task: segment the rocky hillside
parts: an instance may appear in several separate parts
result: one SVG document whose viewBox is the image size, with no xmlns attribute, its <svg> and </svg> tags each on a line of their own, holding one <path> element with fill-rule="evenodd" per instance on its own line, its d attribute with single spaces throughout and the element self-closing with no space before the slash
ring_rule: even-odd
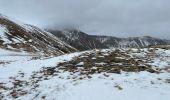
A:
<svg viewBox="0 0 170 100">
<path fill-rule="evenodd" d="M 124 38 L 120 38 L 109 36 L 105 36 L 89 35 L 83 32 L 76 30 L 63 30 L 65 31 L 47 30 L 56 36 L 57 37 L 74 47 L 78 49 L 79 50 L 88 50 L 96 48 L 103 48 L 120 47 L 136 47 L 140 48 L 148 46 L 161 45 L 165 45 L 170 44 L 170 41 L 165 40 L 151 37 L 147 36 L 141 37 L 136 37 Z"/>
<path fill-rule="evenodd" d="M 22 23 L 7 17 L 2 15 L 0 15 L 0 48 L 5 49 L 17 51 L 21 51 L 33 53 L 48 54 L 53 54 L 58 55 L 67 53 L 76 51 L 76 49 L 72 47 L 64 42 L 63 42 L 56 37 L 52 35 L 52 34 L 42 30 L 34 26 L 25 24 Z"/>
<path fill-rule="evenodd" d="M 85 50 L 89 50 L 97 48 L 101 49 L 99 48 L 107 48 L 107 46 L 106 46 L 99 41 L 101 40 L 93 39 L 95 38 L 83 32 L 76 30 L 69 30 L 63 31 L 49 30 L 50 34 L 51 33 L 62 40 L 69 44 L 77 49 L 81 51 Z"/>
<path fill-rule="evenodd" d="M 165 45 L 170 44 L 170 42 L 167 40 L 160 39 L 148 36 L 138 37 L 121 38 L 120 38 L 108 36 L 92 36 L 96 39 L 98 40 L 103 44 L 108 46 L 106 47 L 138 47 L 138 48 L 150 46 L 161 45 Z"/>
</svg>

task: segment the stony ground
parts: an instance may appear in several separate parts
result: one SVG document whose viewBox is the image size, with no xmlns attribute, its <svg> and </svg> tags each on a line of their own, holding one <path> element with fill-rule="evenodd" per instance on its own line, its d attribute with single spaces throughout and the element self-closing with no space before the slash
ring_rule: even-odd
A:
<svg viewBox="0 0 170 100">
<path fill-rule="evenodd" d="M 97 99 L 102 100 L 103 97 L 109 95 L 108 100 L 114 100 L 112 99 L 122 100 L 127 96 L 122 94 L 122 93 L 126 94 L 129 93 L 129 98 L 126 100 L 134 100 L 138 98 L 130 95 L 135 93 L 137 91 L 136 93 L 139 97 L 146 96 L 146 100 L 152 99 L 152 96 L 149 96 L 148 93 L 153 93 L 155 100 L 160 100 L 161 97 L 164 100 L 169 100 L 163 98 L 169 98 L 170 96 L 169 92 L 170 88 L 170 50 L 150 48 L 151 49 L 114 49 L 96 50 L 84 52 L 74 55 L 70 55 L 69 59 L 70 60 L 66 59 L 69 55 L 66 55 L 62 57 L 50 58 L 43 58 L 35 57 L 27 58 L 24 64 L 19 64 L 16 66 L 21 66 L 13 76 L 6 77 L 3 72 L 1 72 L 2 76 L 0 78 L 3 80 L 0 80 L 0 99 L 17 99 L 21 100 L 24 99 L 29 100 L 30 98 L 40 100 L 38 99 L 52 100 L 50 99 L 59 100 L 92 100 Z M 17 64 L 11 61 L 7 60 L 0 61 L 0 65 L 3 65 L 2 71 L 8 70 L 8 65 Z M 35 70 L 33 70 L 29 73 L 26 71 L 29 67 L 35 65 L 40 66 Z M 92 93 L 94 98 L 88 98 Z M 106 94 L 102 94 L 102 90 L 108 93 Z M 44 63 L 55 63 L 52 65 L 46 64 Z M 24 66 L 26 70 L 21 70 Z M 138 94 L 141 92 L 146 92 L 142 94 Z M 144 88 L 147 90 L 140 90 Z M 41 61 L 43 63 L 37 63 Z M 21 59 L 17 61 L 22 61 Z M 117 93 L 110 94 L 114 92 Z M 29 65 L 27 66 L 28 61 Z"/>
</svg>

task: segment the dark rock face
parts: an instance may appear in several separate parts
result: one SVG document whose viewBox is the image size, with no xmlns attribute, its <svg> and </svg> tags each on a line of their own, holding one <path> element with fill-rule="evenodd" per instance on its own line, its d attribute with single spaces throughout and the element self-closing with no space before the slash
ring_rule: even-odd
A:
<svg viewBox="0 0 170 100">
<path fill-rule="evenodd" d="M 107 48 L 107 46 L 106 46 L 100 42 L 100 41 L 89 35 L 83 32 L 77 30 L 61 31 L 57 31 L 49 30 L 50 34 L 51 33 L 63 41 L 67 43 L 72 46 L 81 51 L 85 50 L 89 50 L 97 48 L 101 49 L 103 48 Z"/>
<path fill-rule="evenodd" d="M 136 37 L 124 38 L 120 38 L 109 36 L 105 36 L 89 35 L 83 32 L 76 30 L 67 30 L 63 31 L 51 30 L 47 30 L 57 37 L 69 44 L 77 49 L 81 51 L 85 50 L 89 50 L 97 48 L 98 49 L 102 48 L 103 50 L 104 48 L 119 47 L 123 48 L 130 47 L 136 47 L 140 48 L 149 46 L 160 45 L 165 45 L 170 44 L 170 42 L 167 40 L 160 39 L 147 36 L 141 37 Z"/>
<path fill-rule="evenodd" d="M 58 55 L 62 54 L 76 51 L 76 49 L 67 44 L 51 34 L 36 27 L 31 25 L 25 24 L 20 23 L 16 21 L 14 21 L 7 17 L 2 15 L 0 15 L 0 29 L 1 27 L 0 36 L 0 48 L 5 49 L 17 51 L 24 51 L 33 53 L 37 53 L 38 52 L 44 54 L 53 54 Z"/>
</svg>

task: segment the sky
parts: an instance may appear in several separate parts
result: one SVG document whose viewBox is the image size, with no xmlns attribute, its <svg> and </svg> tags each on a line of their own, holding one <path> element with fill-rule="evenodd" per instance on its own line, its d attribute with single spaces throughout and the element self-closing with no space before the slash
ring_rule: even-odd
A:
<svg viewBox="0 0 170 100">
<path fill-rule="evenodd" d="M 10 17 L 14 18 L 23 22 L 37 26 L 41 28 L 54 28 L 58 29 L 62 27 L 75 27 L 89 34 L 102 35 L 109 35 L 119 37 L 124 37 L 147 36 L 151 36 L 161 38 L 170 39 L 170 0 L 0 0 L 0 13 Z"/>
</svg>

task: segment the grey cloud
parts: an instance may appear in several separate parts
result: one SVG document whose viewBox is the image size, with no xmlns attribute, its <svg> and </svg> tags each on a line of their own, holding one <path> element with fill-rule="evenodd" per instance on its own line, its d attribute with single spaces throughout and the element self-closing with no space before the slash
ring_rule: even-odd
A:
<svg viewBox="0 0 170 100">
<path fill-rule="evenodd" d="M 26 23 L 36 25 L 40 27 L 63 26 L 77 26 L 82 30 L 91 34 L 111 35 L 120 37 L 135 36 L 151 35 L 152 36 L 170 39 L 170 32 L 169 28 L 170 24 L 170 5 L 169 7 L 170 1 L 168 0 L 0 0 L 0 13 L 13 17 Z"/>
</svg>

